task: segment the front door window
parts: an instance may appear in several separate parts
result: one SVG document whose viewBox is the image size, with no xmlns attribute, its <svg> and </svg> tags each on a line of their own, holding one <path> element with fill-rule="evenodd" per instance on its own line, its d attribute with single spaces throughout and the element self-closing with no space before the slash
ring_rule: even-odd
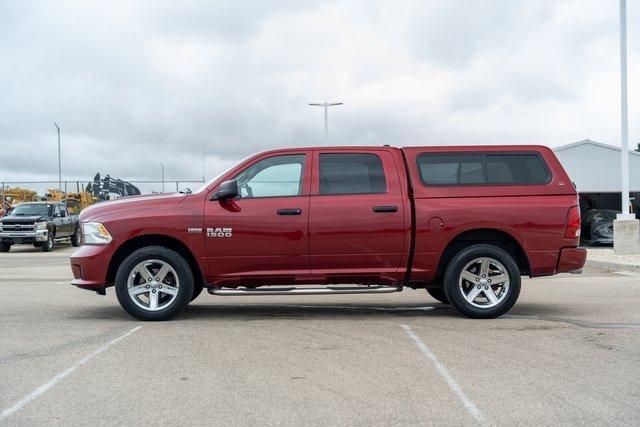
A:
<svg viewBox="0 0 640 427">
<path fill-rule="evenodd" d="M 272 157 L 259 161 L 242 172 L 236 177 L 241 199 L 269 197 L 284 197 L 299 196 L 301 193 L 302 174 L 305 155 L 285 155 Z"/>
</svg>

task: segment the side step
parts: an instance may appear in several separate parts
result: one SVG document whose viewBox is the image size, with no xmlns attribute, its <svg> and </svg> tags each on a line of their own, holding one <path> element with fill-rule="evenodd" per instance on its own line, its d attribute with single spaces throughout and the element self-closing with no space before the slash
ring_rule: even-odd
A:
<svg viewBox="0 0 640 427">
<path fill-rule="evenodd" d="M 310 287 L 277 287 L 251 288 L 229 288 L 211 287 L 207 290 L 212 295 L 235 296 L 260 295 L 312 295 L 335 294 L 349 294 L 372 293 L 390 293 L 402 291 L 402 285 L 396 286 L 373 285 L 369 286 L 346 287 L 344 286 Z"/>
</svg>

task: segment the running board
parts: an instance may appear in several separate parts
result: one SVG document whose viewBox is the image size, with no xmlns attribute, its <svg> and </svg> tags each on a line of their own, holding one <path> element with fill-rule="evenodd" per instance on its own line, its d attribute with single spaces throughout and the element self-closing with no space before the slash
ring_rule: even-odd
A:
<svg viewBox="0 0 640 427">
<path fill-rule="evenodd" d="M 398 286 L 388 286 L 376 285 L 375 286 L 339 287 L 281 287 L 249 288 L 231 288 L 209 287 L 208 292 L 213 295 L 232 296 L 263 295 L 312 295 L 335 294 L 349 294 L 372 293 L 390 293 L 402 291 L 402 285 Z"/>
</svg>

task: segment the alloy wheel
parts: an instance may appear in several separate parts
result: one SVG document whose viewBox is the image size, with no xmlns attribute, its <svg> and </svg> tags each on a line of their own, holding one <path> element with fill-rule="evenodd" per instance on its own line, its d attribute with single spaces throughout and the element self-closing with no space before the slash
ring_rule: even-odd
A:
<svg viewBox="0 0 640 427">
<path fill-rule="evenodd" d="M 489 308 L 494 307 L 499 304 L 506 298 L 509 288 L 509 275 L 503 264 L 493 258 L 487 257 L 481 257 L 474 259 L 465 265 L 459 277 L 458 283 L 458 287 L 464 299 L 470 304 L 479 308 Z"/>
<path fill-rule="evenodd" d="M 127 282 L 127 289 L 130 299 L 139 307 L 148 311 L 157 311 L 165 309 L 174 303 L 178 294 L 179 286 L 179 279 L 177 274 L 173 267 L 164 261 L 156 259 L 149 259 L 138 264 L 132 269 Z"/>
</svg>

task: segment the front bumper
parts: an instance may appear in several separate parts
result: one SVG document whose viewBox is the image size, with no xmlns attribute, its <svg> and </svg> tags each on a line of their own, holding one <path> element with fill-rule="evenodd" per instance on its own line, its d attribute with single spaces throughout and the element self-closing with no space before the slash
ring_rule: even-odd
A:
<svg viewBox="0 0 640 427">
<path fill-rule="evenodd" d="M 7 231 L 0 232 L 0 242 L 6 243 L 17 244 L 30 244 L 40 242 L 46 242 L 48 237 L 48 230 L 39 230 L 37 231 L 30 231 L 26 232 L 18 231 L 5 232 Z"/>
<path fill-rule="evenodd" d="M 568 272 L 573 272 L 578 273 L 584 266 L 586 262 L 587 254 L 587 250 L 583 248 L 563 248 L 560 252 L 558 262 L 557 273 Z"/>
<path fill-rule="evenodd" d="M 107 276 L 109 264 L 113 254 L 114 248 L 110 245 L 83 245 L 70 256 L 70 263 L 74 278 L 70 283 L 82 289 L 92 290 L 102 294 L 107 286 L 113 285 L 107 282 Z"/>
</svg>

